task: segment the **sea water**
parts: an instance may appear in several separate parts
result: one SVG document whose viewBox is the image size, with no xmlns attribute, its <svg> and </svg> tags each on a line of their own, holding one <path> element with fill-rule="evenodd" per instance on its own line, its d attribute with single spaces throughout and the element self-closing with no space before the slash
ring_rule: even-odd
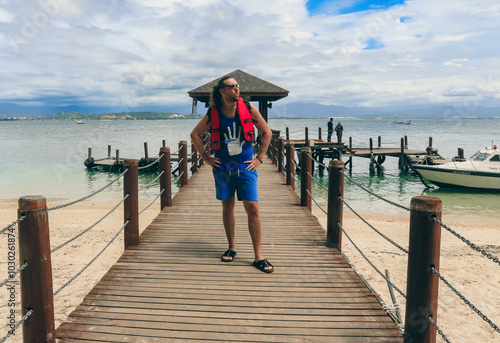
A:
<svg viewBox="0 0 500 343">
<path fill-rule="evenodd" d="M 157 155 L 164 139 L 172 153 L 177 152 L 179 140 L 190 141 L 189 134 L 199 120 L 182 119 L 184 120 L 135 121 L 127 120 L 105 121 L 87 121 L 83 124 L 78 124 L 74 121 L 0 121 L 0 201 L 11 202 L 24 195 L 39 194 L 45 196 L 50 203 L 62 203 L 80 198 L 99 189 L 119 176 L 120 172 L 104 172 L 86 168 L 83 163 L 91 147 L 94 159 L 107 157 L 109 144 L 114 157 L 118 149 L 121 158 L 144 158 L 144 142 L 148 143 L 149 156 Z M 466 158 L 484 147 L 500 143 L 498 133 L 499 119 L 413 119 L 410 125 L 393 124 L 391 120 L 361 119 L 343 119 L 343 140 L 346 144 L 352 136 L 353 147 L 369 147 L 370 137 L 376 149 L 380 135 L 383 147 L 399 148 L 402 137 L 407 136 L 409 149 L 425 150 L 429 143 L 429 137 L 433 138 L 433 146 L 442 157 L 449 159 L 456 156 L 458 148 L 464 148 Z M 369 159 L 355 157 L 351 169 L 345 170 L 351 179 L 375 193 L 408 208 L 412 197 L 419 195 L 437 196 L 442 200 L 445 214 L 456 216 L 472 214 L 488 218 L 499 217 L 500 194 L 480 191 L 454 190 L 441 188 L 427 189 L 414 172 L 401 172 L 398 168 L 398 158 L 387 157 L 381 173 L 369 174 Z M 309 132 L 309 139 L 318 139 L 320 127 L 324 141 L 327 135 L 327 119 L 290 119 L 270 118 L 269 124 L 272 129 L 280 130 L 283 137 L 288 126 L 291 139 L 304 139 L 305 126 Z M 354 208 L 364 213 L 392 214 L 405 212 L 370 195 L 346 178 L 345 199 Z M 155 173 L 139 173 L 140 200 L 154 199 L 159 191 L 159 186 L 145 187 L 156 177 Z M 119 201 L 123 195 L 122 180 L 120 180 L 91 199 L 95 202 L 110 202 Z M 313 194 L 321 207 L 326 210 L 326 198 L 327 176 L 321 177 L 316 173 L 313 185 Z M 173 192 L 177 190 L 178 185 L 173 184 Z M 337 140 L 334 133 L 332 140 Z"/>
</svg>

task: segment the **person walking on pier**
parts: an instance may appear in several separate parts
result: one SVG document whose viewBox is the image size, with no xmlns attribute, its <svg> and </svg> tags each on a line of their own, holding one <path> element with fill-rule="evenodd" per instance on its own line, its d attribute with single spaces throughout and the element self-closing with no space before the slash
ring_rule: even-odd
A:
<svg viewBox="0 0 500 343">
<path fill-rule="evenodd" d="M 331 137 L 333 133 L 333 118 L 330 118 L 330 120 L 327 124 L 327 130 L 328 134 L 327 138 L 327 142 L 331 142 Z"/>
<path fill-rule="evenodd" d="M 335 128 L 336 133 L 337 137 L 337 143 L 340 144 L 341 144 L 342 140 L 342 136 L 343 128 L 340 122 L 339 121 Z"/>
<path fill-rule="evenodd" d="M 235 208 L 235 193 L 243 205 L 247 215 L 249 230 L 253 245 L 255 257 L 253 266 L 264 272 L 269 273 L 274 271 L 272 264 L 264 258 L 261 249 L 261 224 L 257 188 L 257 169 L 262 162 L 270 142 L 272 133 L 268 125 L 256 107 L 240 98 L 239 86 L 236 80 L 230 77 L 222 77 L 212 89 L 210 101 L 210 107 L 207 113 L 192 131 L 191 138 L 194 146 L 206 164 L 210 165 L 213 169 L 217 199 L 221 201 L 223 222 L 228 242 L 228 249 L 221 257 L 222 262 L 231 262 L 235 259 L 236 253 L 234 208 Z M 209 130 L 211 131 L 212 145 L 215 152 L 214 157 L 209 156 L 204 149 L 200 136 Z M 262 136 L 260 147 L 255 157 L 253 157 L 253 126 L 247 123 L 253 123 Z"/>
</svg>

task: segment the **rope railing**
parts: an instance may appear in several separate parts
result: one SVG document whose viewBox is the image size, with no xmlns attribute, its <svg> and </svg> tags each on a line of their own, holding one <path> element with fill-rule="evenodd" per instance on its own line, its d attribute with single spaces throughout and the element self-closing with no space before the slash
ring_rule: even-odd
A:
<svg viewBox="0 0 500 343">
<path fill-rule="evenodd" d="M 467 305 L 480 317 L 492 327 L 496 332 L 500 333 L 500 328 L 494 323 L 475 306 L 464 296 L 441 274 L 436 270 L 434 266 L 430 266 L 430 268 L 431 272 L 435 274 L 450 290 L 454 293 Z"/>
<path fill-rule="evenodd" d="M 72 238 L 56 247 L 51 250 L 51 254 L 63 247 L 82 236 L 96 226 L 101 222 L 113 212 L 129 197 L 128 193 L 124 198 L 107 213 L 92 225 Z"/>
<path fill-rule="evenodd" d="M 323 209 L 315 199 L 309 190 L 306 190 L 306 191 L 311 198 L 312 200 L 322 212 L 326 215 L 328 214 L 326 210 Z"/>
<path fill-rule="evenodd" d="M 156 160 L 151 163 L 147 165 L 138 167 L 139 170 L 145 169 L 149 168 L 153 166 L 159 162 L 163 156 L 164 155 L 160 155 Z"/>
<path fill-rule="evenodd" d="M 497 257 L 488 252 L 476 244 L 473 243 L 469 240 L 459 234 L 434 216 L 432 218 L 434 222 L 438 223 L 440 226 L 444 228 L 449 232 L 461 240 L 474 250 L 480 253 L 484 256 L 491 260 L 495 263 L 500 265 L 500 259 Z"/>
<path fill-rule="evenodd" d="M 0 343 L 3 343 L 9 338 L 13 335 L 15 335 L 15 331 L 33 314 L 34 310 L 32 309 L 30 309 L 14 327 L 5 335 L 1 341 L 0 339 Z"/>
<path fill-rule="evenodd" d="M 317 177 L 308 172 L 307 173 L 311 178 L 311 180 L 315 182 L 319 187 L 328 192 L 328 189 L 317 180 Z"/>
<path fill-rule="evenodd" d="M 150 188 L 164 173 L 164 171 L 161 171 L 158 176 L 153 179 L 152 181 L 140 188 L 138 189 L 141 190 L 142 190 Z"/>
<path fill-rule="evenodd" d="M 375 265 L 362 251 L 354 242 L 347 233 L 343 227 L 340 223 L 337 223 L 339 227 L 342 231 L 345 236 L 346 236 L 351 243 L 361 255 L 372 267 L 382 278 L 386 280 L 388 284 L 389 284 L 402 296 L 406 299 L 406 294 L 401 291 L 397 286 L 393 284 L 391 280 L 386 277 Z"/>
<path fill-rule="evenodd" d="M 109 183 L 93 193 L 90 194 L 86 196 L 71 202 L 49 208 L 47 208 L 47 211 L 57 210 L 63 208 L 70 206 L 88 199 L 92 197 L 101 192 L 109 187 L 117 181 L 128 172 L 128 169 L 125 169 L 119 176 Z"/>
<path fill-rule="evenodd" d="M 412 211 L 407 207 L 387 199 L 371 191 L 365 187 L 355 181 L 350 177 L 342 171 L 341 173 L 351 182 L 355 185 L 362 189 L 366 192 L 373 196 L 390 204 L 396 207 L 403 209 L 407 211 Z"/>
<path fill-rule="evenodd" d="M 433 316 L 428 314 L 427 319 L 434 327 L 438 333 L 446 343 L 451 343 L 450 341 L 441 329 L 433 319 Z"/>
<path fill-rule="evenodd" d="M 359 214 L 341 197 L 339 197 L 343 203 L 345 205 L 361 220 L 372 229 L 382 237 L 385 239 L 400 250 L 408 254 L 408 249 L 405 248 L 400 245 L 384 234 L 377 229 L 367 221 Z"/>
<path fill-rule="evenodd" d="M 77 278 L 92 264 L 98 259 L 101 255 L 114 241 L 118 236 L 125 228 L 129 223 L 128 219 L 125 223 L 118 231 L 115 235 L 98 254 L 82 269 L 76 274 L 68 281 L 56 291 L 55 291 L 53 295 L 55 296 L 58 294 L 71 283 Z"/>
<path fill-rule="evenodd" d="M 2 234 L 7 231 L 12 229 L 19 223 L 26 218 L 26 216 L 22 216 L 20 217 L 4 228 L 0 230 L 0 234 Z"/>
<path fill-rule="evenodd" d="M 28 262 L 25 262 L 22 266 L 15 271 L 11 273 L 9 271 L 9 277 L 2 282 L 0 284 L 0 288 L 7 284 L 7 283 L 13 279 L 23 270 L 27 267 L 28 267 Z"/>
<path fill-rule="evenodd" d="M 140 215 L 144 212 L 157 201 L 157 200 L 165 191 L 165 189 L 162 189 L 159 193 L 143 210 L 139 212 L 139 216 Z"/>
<path fill-rule="evenodd" d="M 184 171 L 182 172 L 181 173 L 176 179 L 175 178 L 173 182 L 175 183 L 179 182 L 181 178 L 184 174 Z"/>
<path fill-rule="evenodd" d="M 307 156 L 313 161 L 317 163 L 318 165 L 327 169 L 328 167 L 328 166 L 314 158 L 312 155 Z"/>
</svg>

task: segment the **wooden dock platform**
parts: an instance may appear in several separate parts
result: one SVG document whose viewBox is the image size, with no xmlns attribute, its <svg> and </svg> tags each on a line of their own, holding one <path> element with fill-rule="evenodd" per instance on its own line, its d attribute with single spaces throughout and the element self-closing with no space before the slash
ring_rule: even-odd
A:
<svg viewBox="0 0 500 343">
<path fill-rule="evenodd" d="M 175 196 L 172 207 L 166 207 L 141 235 L 139 245 L 128 249 L 117 262 L 85 298 L 82 303 L 57 330 L 57 337 L 63 342 L 329 342 L 404 342 L 399 330 L 369 289 L 337 250 L 325 247 L 326 234 L 316 219 L 305 207 L 300 207 L 300 200 L 267 158 L 259 168 L 259 186 L 260 208 L 263 231 L 263 254 L 275 267 L 275 273 L 265 274 L 252 267 L 253 251 L 247 227 L 246 215 L 241 203 L 236 204 L 237 255 L 233 263 L 220 262 L 220 257 L 227 247 L 221 216 L 221 205 L 215 198 L 212 173 L 208 166 L 203 166 Z"/>
</svg>

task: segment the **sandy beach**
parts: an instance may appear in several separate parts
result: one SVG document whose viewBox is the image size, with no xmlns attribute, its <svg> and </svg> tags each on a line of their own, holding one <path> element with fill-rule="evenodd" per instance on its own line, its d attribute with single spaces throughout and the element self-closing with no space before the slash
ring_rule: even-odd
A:
<svg viewBox="0 0 500 343">
<path fill-rule="evenodd" d="M 446 230 L 442 229 L 440 272 L 448 281 L 495 324 L 500 323 L 500 280 L 499 265 L 472 249 Z M 387 241 L 350 211 L 344 209 L 343 227 L 356 245 L 379 270 L 384 273 L 385 269 L 389 270 L 391 280 L 402 292 L 406 294 L 407 254 Z M 451 342 L 500 342 L 500 335 L 457 296 L 441 281 L 439 287 L 438 312 L 438 324 L 444 333 Z M 443 215 L 442 221 L 455 231 L 495 256 L 500 256 L 500 229 L 497 221 L 488 218 L 468 216 L 460 218 L 448 219 Z M 342 243 L 342 250 L 358 273 L 363 276 L 387 305 L 392 305 L 391 299 L 386 280 L 379 275 L 344 235 Z M 362 214 L 363 218 L 378 230 L 403 247 L 408 248 L 409 230 L 409 212 L 408 215 L 388 216 L 384 215 Z M 326 215 L 316 207 L 313 212 L 324 228 L 328 227 Z M 405 299 L 395 291 L 397 301 L 404 319 Z M 436 342 L 445 342 L 439 336 Z"/>
<path fill-rule="evenodd" d="M 470 248 L 443 229 L 442 238 L 441 273 L 479 309 L 495 323 L 500 323 L 500 275 L 498 265 Z M 123 224 L 123 212 L 119 209 L 88 233 L 60 250 L 53 253 L 52 260 L 55 291 L 82 268 L 106 245 Z M 500 342 L 500 336 L 444 285 L 440 283 L 438 323 L 451 342 Z M 406 293 L 406 254 L 389 243 L 351 213 L 344 211 L 344 226 L 353 240 L 374 264 L 382 271 L 389 269 L 393 283 Z M 123 237 L 121 234 L 107 251 L 77 279 L 55 297 L 55 312 L 56 328 L 71 313 L 123 252 Z M 59 245 L 88 227 L 109 211 L 115 205 L 88 202 L 49 212 L 52 247 Z M 500 229 L 493 219 L 468 217 L 452 221 L 443 217 L 444 223 L 496 256 L 500 256 Z M 342 250 L 359 274 L 365 278 L 386 303 L 390 305 L 391 301 L 386 281 L 375 272 L 348 240 L 344 237 Z M 408 246 L 409 216 L 364 215 L 365 220 L 404 247 Z M 0 203 L 0 229 L 6 226 L 17 218 L 17 203 Z M 2 315 L 0 339 L 8 332 L 6 315 L 8 294 L 4 286 L 0 295 L 0 311 Z M 140 216 L 140 231 L 144 230 L 159 212 L 159 203 L 152 206 Z M 7 235 L 0 237 L 0 251 L 2 256 L 7 257 Z M 314 214 L 326 228 L 326 216 L 318 210 L 314 210 Z M 7 270 L 6 258 L 0 259 L 0 269 L 5 277 Z M 404 298 L 395 293 L 404 318 Z M 8 342 L 22 342 L 20 334 L 8 339 Z M 138 206 L 141 210 L 149 204 L 145 203 Z M 17 316 L 20 320 L 20 310 L 18 306 Z M 19 288 L 16 301 L 20 301 Z"/>
</svg>

